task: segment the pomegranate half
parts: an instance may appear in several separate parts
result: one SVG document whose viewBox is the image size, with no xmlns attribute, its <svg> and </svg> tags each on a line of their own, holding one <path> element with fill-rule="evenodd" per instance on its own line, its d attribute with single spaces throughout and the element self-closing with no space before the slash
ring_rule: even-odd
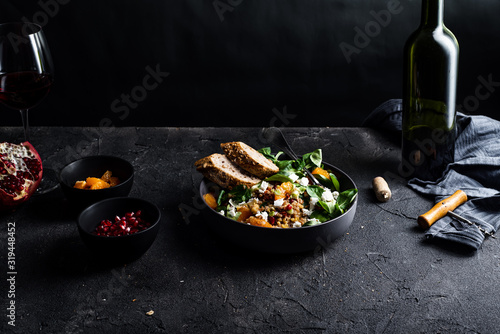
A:
<svg viewBox="0 0 500 334">
<path fill-rule="evenodd" d="M 11 209 L 20 204 L 28 200 L 38 187 L 42 178 L 43 170 L 41 159 L 38 153 L 29 142 L 24 142 L 20 144 L 15 144 L 4 142 L 0 144 L 0 211 Z"/>
</svg>

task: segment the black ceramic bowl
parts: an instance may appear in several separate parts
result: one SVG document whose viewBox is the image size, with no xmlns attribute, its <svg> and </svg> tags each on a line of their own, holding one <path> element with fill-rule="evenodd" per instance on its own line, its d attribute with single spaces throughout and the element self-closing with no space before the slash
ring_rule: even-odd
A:
<svg viewBox="0 0 500 334">
<path fill-rule="evenodd" d="M 318 225 L 287 229 L 262 227 L 250 225 L 233 220 L 223 216 L 214 210 L 207 206 L 204 211 L 207 224 L 221 237 L 234 244 L 248 249 L 266 253 L 285 254 L 300 253 L 314 250 L 318 247 L 328 247 L 328 244 L 345 233 L 353 221 L 357 205 L 357 195 L 350 208 L 343 214 L 336 218 Z M 345 173 L 339 169 L 329 164 L 325 163 L 323 164 L 334 173 L 338 179 L 340 184 L 340 191 L 356 188 L 356 186 L 352 179 Z M 202 196 L 209 192 L 209 187 L 210 181 L 203 179 L 200 186 L 200 195 Z"/>
<path fill-rule="evenodd" d="M 91 204 L 108 198 L 128 196 L 133 185 L 134 173 L 134 168 L 128 161 L 114 156 L 90 156 L 75 161 L 68 164 L 61 171 L 59 177 L 60 186 L 67 199 L 74 205 L 79 208 L 83 208 Z M 76 189 L 74 186 L 76 181 L 86 180 L 87 177 L 101 177 L 107 170 L 111 171 L 113 176 L 119 177 L 120 184 L 106 189 L 92 190 Z"/>
<path fill-rule="evenodd" d="M 129 197 L 118 197 L 104 200 L 91 205 L 82 211 L 79 215 L 77 220 L 78 230 L 83 241 L 98 261 L 105 263 L 122 263 L 132 261 L 137 259 L 147 251 L 153 243 L 157 235 L 160 225 L 161 213 L 157 206 L 150 202 L 141 199 Z M 142 210 L 142 218 L 151 223 L 150 227 L 144 230 L 129 235 L 119 236 L 100 236 L 93 234 L 97 226 L 105 219 L 113 220 L 116 215 L 122 217 L 128 212 L 136 212 Z"/>
</svg>

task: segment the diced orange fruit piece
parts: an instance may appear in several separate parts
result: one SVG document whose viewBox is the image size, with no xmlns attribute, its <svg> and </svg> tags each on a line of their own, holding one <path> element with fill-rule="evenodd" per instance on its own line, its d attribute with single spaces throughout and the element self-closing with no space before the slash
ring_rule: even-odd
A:
<svg viewBox="0 0 500 334">
<path fill-rule="evenodd" d="M 285 182 L 281 184 L 281 187 L 289 194 L 293 191 L 294 187 L 293 183 L 289 182 Z"/>
<path fill-rule="evenodd" d="M 249 207 L 245 205 L 238 208 L 237 211 L 240 212 L 240 215 L 237 220 L 240 222 L 243 222 L 251 216 L 251 211 Z"/>
<path fill-rule="evenodd" d="M 106 181 L 104 182 L 110 183 L 110 180 L 112 176 L 112 172 L 108 170 L 101 176 L 101 180 Z"/>
<path fill-rule="evenodd" d="M 110 187 L 109 183 L 108 183 L 104 181 L 99 178 L 94 177 L 90 177 L 86 179 L 86 182 L 89 187 L 90 185 L 90 189 L 93 190 L 103 189 L 108 188 Z"/>
<path fill-rule="evenodd" d="M 114 186 L 118 185 L 120 182 L 118 178 L 119 177 L 110 177 L 109 183 L 111 187 Z"/>
<path fill-rule="evenodd" d="M 288 195 L 293 191 L 294 185 L 290 182 L 285 182 L 280 185 L 277 186 L 275 190 L 275 200 L 278 200 L 284 198 Z"/>
<path fill-rule="evenodd" d="M 102 180 L 100 178 L 96 177 L 88 177 L 86 181 L 88 187 L 92 187 L 93 185 L 99 183 L 97 182 L 102 182 Z"/>
<path fill-rule="evenodd" d="M 312 172 L 313 176 L 315 174 L 321 175 L 327 179 L 330 179 L 330 176 L 328 172 L 320 167 L 316 167 Z"/>
<path fill-rule="evenodd" d="M 217 208 L 217 202 L 215 198 L 211 193 L 206 193 L 208 194 L 203 195 L 203 197 L 205 201 L 210 208 L 215 209 Z"/>
<path fill-rule="evenodd" d="M 81 189 L 85 189 L 86 187 L 86 181 L 77 181 L 74 186 L 74 188 Z"/>
<path fill-rule="evenodd" d="M 86 182 L 89 187 L 100 182 L 101 182 L 103 181 L 99 178 L 95 177 L 88 177 L 87 179 L 86 177 Z"/>
<path fill-rule="evenodd" d="M 105 189 L 110 187 L 110 184 L 106 182 L 102 181 L 102 182 L 97 183 L 99 184 L 94 184 L 94 185 L 90 187 L 90 190 L 94 190 Z"/>
<path fill-rule="evenodd" d="M 265 220 L 261 218 L 258 218 L 254 216 L 251 216 L 245 221 L 251 225 L 265 227 L 269 227 L 273 228 L 274 226 L 269 223 Z"/>
</svg>

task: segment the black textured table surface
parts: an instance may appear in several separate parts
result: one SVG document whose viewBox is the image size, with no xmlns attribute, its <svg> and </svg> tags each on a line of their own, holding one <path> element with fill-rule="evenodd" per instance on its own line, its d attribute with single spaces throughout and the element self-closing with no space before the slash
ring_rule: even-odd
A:
<svg viewBox="0 0 500 334">
<path fill-rule="evenodd" d="M 0 215 L 0 292 L 2 309 L 0 332 L 30 333 L 345 333 L 495 333 L 500 328 L 498 282 L 500 275 L 500 242 L 488 238 L 478 252 L 468 252 L 451 245 L 442 245 L 424 240 L 422 231 L 417 226 L 416 217 L 432 207 L 432 199 L 419 196 L 397 179 L 398 140 L 369 129 L 355 128 L 288 128 L 282 129 L 299 155 L 321 147 L 325 160 L 346 172 L 353 178 L 359 190 L 359 201 L 355 218 L 345 235 L 308 253 L 289 255 L 276 255 L 252 253 L 229 245 L 212 233 L 205 224 L 197 188 L 201 179 L 193 165 L 195 160 L 220 150 L 219 143 L 230 141 L 243 141 L 255 147 L 268 146 L 259 138 L 260 128 L 33 128 L 32 142 L 42 155 L 46 167 L 58 170 L 67 163 L 84 156 L 102 154 L 120 156 L 130 161 L 136 169 L 134 185 L 130 195 L 147 199 L 158 205 L 162 212 L 162 225 L 155 243 L 140 259 L 127 265 L 104 267 L 93 263 L 79 237 L 73 212 L 59 188 L 48 194 L 34 197 L 13 213 Z M 15 245 L 16 271 L 14 287 L 8 282 L 7 253 L 7 223 L 15 223 Z M 394 196 L 388 203 L 377 203 L 371 187 L 372 178 L 379 175 L 386 175 Z M 4 128 L 0 140 L 17 142 L 21 134 L 20 128 Z M 15 300 L 15 312 L 8 311 L 10 300 Z M 7 296 L 13 287 L 16 296 Z"/>
</svg>

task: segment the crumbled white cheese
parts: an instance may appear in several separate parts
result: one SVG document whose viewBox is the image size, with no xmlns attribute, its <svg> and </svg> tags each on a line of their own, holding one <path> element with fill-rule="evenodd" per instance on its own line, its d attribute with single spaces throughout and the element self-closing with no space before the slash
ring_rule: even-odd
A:
<svg viewBox="0 0 500 334">
<path fill-rule="evenodd" d="M 258 199 L 253 197 L 249 199 L 247 203 L 250 207 L 251 206 L 255 204 L 258 203 Z"/>
<path fill-rule="evenodd" d="M 309 185 L 309 179 L 307 177 L 303 177 L 299 180 L 299 184 L 303 186 L 305 186 Z"/>
<path fill-rule="evenodd" d="M 311 210 L 309 210 L 305 208 L 302 209 L 304 215 L 309 216 L 311 215 L 313 211 Z"/>
<path fill-rule="evenodd" d="M 269 183 L 265 181 L 262 181 L 260 186 L 259 191 L 260 193 L 264 193 L 267 189 L 269 185 Z"/>
<path fill-rule="evenodd" d="M 325 202 L 329 202 L 334 200 L 334 199 L 332 192 L 328 189 L 324 189 L 326 190 L 322 193 L 321 200 Z"/>
<path fill-rule="evenodd" d="M 274 201 L 274 206 L 277 207 L 281 207 L 283 205 L 284 201 L 284 199 L 279 199 Z"/>
<path fill-rule="evenodd" d="M 317 204 L 318 200 L 316 197 L 311 197 L 310 199 L 309 206 L 310 204 L 309 209 L 310 210 L 312 210 L 310 211 L 314 210 L 315 205 Z"/>
<path fill-rule="evenodd" d="M 232 205 L 228 211 L 228 215 L 232 217 L 235 217 L 236 215 L 236 208 L 233 206 Z"/>
<path fill-rule="evenodd" d="M 294 222 L 292 226 L 293 228 L 297 228 L 302 227 L 302 224 L 299 222 Z"/>
<path fill-rule="evenodd" d="M 225 214 L 224 210 L 222 210 L 218 213 L 224 216 Z"/>
<path fill-rule="evenodd" d="M 289 178 L 293 181 L 291 182 L 296 182 L 299 178 L 299 176 L 294 173 L 290 173 L 292 174 L 288 175 L 288 179 Z"/>
<path fill-rule="evenodd" d="M 339 192 L 337 191 L 335 191 L 332 193 L 335 200 L 337 200 L 338 196 L 339 196 Z"/>
<path fill-rule="evenodd" d="M 267 221 L 268 221 L 268 213 L 265 211 L 261 211 L 263 212 L 258 212 L 258 213 L 254 215 L 257 217 L 259 217 Z"/>
</svg>

